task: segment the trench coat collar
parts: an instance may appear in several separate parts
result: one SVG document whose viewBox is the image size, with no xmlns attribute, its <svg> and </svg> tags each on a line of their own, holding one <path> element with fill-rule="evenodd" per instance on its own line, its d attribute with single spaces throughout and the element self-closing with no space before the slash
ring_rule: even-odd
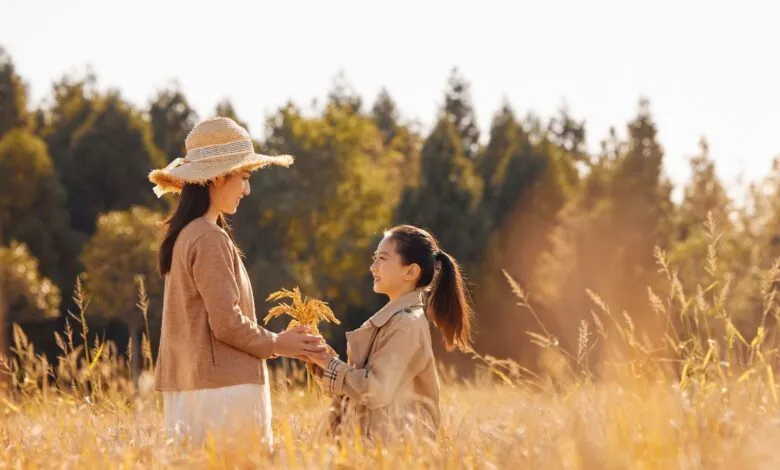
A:
<svg viewBox="0 0 780 470">
<path fill-rule="evenodd" d="M 412 292 L 405 294 L 394 301 L 390 302 L 372 316 L 369 321 L 374 327 L 379 328 L 386 324 L 394 314 L 402 310 L 414 307 L 424 307 L 423 296 L 423 289 L 419 289 Z"/>
</svg>

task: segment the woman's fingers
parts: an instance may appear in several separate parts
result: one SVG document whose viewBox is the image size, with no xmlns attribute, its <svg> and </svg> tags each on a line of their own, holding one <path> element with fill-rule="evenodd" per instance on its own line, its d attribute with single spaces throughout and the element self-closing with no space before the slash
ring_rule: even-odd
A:
<svg viewBox="0 0 780 470">
<path fill-rule="evenodd" d="M 289 345 L 295 348 L 292 352 L 294 357 L 305 355 L 310 357 L 324 353 L 326 350 L 326 343 L 323 336 L 311 334 L 309 328 L 305 326 L 299 326 L 286 331 L 284 335 L 289 335 L 289 339 L 292 340 Z"/>
<path fill-rule="evenodd" d="M 315 335 L 310 333 L 310 328 L 306 326 L 300 326 L 288 330 L 291 334 L 300 335 L 305 343 L 313 343 L 324 342 L 324 338 L 320 335 Z"/>
<path fill-rule="evenodd" d="M 308 345 L 304 346 L 304 351 L 309 354 L 316 354 L 324 352 L 326 349 L 324 345 Z"/>
<path fill-rule="evenodd" d="M 310 333 L 310 327 L 306 326 L 298 326 L 290 329 L 289 331 L 293 333 L 303 334 L 307 334 Z"/>
<path fill-rule="evenodd" d="M 311 344 L 324 342 L 324 338 L 322 336 L 307 334 L 303 336 L 303 340 L 305 343 L 309 343 Z"/>
</svg>

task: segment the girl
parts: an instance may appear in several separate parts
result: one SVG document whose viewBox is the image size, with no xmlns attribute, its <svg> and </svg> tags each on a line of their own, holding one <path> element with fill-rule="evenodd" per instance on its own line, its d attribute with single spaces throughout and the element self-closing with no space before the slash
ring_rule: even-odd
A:
<svg viewBox="0 0 780 470">
<path fill-rule="evenodd" d="M 440 330 L 447 350 L 456 348 L 465 351 L 470 348 L 472 311 L 458 264 L 454 258 L 440 249 L 436 241 L 428 232 L 416 227 L 404 225 L 389 230 L 377 248 L 371 269 L 374 279 L 374 291 L 387 296 L 390 301 L 358 329 L 347 334 L 348 362 L 343 362 L 325 352 L 309 355 L 309 359 L 322 369 L 322 378 L 328 390 L 336 396 L 331 417 L 331 430 L 337 433 L 346 425 L 370 439 L 393 439 L 410 432 L 427 431 L 428 435 L 435 435 L 439 422 L 439 383 L 432 346 L 428 319 Z"/>
<path fill-rule="evenodd" d="M 258 429 L 270 445 L 273 438 L 271 431 L 271 408 L 266 359 L 278 356 L 299 357 L 325 350 L 319 343 L 322 339 L 299 328 L 276 335 L 257 324 L 252 287 L 239 251 L 233 242 L 224 215 L 235 213 L 242 198 L 250 194 L 249 176 L 252 171 L 271 164 L 288 166 L 293 162 L 290 156 L 274 157 L 255 154 L 248 133 L 229 118 L 215 118 L 198 123 L 186 138 L 186 157 L 174 160 L 168 167 L 149 173 L 158 197 L 167 192 L 182 193 L 174 214 L 166 222 L 167 230 L 159 251 L 159 268 L 165 279 L 161 337 L 155 375 L 155 389 L 163 393 L 165 425 L 169 433 L 185 432 L 196 445 L 202 443 L 209 431 L 245 432 Z"/>
</svg>

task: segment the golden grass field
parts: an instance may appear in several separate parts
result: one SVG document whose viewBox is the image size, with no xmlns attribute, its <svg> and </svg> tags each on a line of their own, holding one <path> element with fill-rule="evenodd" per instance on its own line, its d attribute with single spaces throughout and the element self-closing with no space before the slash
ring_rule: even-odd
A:
<svg viewBox="0 0 780 470">
<path fill-rule="evenodd" d="M 780 311 L 775 296 L 777 265 L 768 273 L 764 291 L 766 305 L 760 329 L 748 339 L 737 331 L 723 306 L 728 284 L 718 281 L 687 296 L 659 251 L 658 259 L 670 285 L 663 297 L 650 292 L 649 298 L 660 324 L 670 325 L 656 342 L 641 337 L 629 315 L 616 315 L 593 294 L 594 312 L 579 324 L 579 351 L 564 352 L 543 326 L 527 337 L 540 348 L 545 373 L 533 373 L 514 363 L 475 355 L 481 371 L 472 382 L 454 381 L 448 373 L 442 373 L 442 425 L 437 443 L 411 438 L 404 444 L 386 447 L 348 438 L 339 446 L 317 433 L 330 402 L 305 388 L 305 368 L 286 376 L 273 375 L 274 445 L 271 450 L 251 436 L 229 436 L 197 449 L 182 448 L 164 437 L 160 397 L 152 390 L 150 377 L 152 366 L 147 341 L 142 346 L 146 363 L 137 387 L 132 386 L 126 361 L 111 344 L 91 343 L 88 350 L 73 345 L 73 330 L 57 337 L 64 354 L 55 367 L 36 355 L 18 327 L 14 331 L 16 358 L 2 364 L 14 383 L 0 400 L 0 468 L 356 468 L 599 469 L 780 469 L 780 417 L 774 367 L 776 359 L 775 333 Z M 597 340 L 605 354 L 597 372 L 592 371 L 584 359 Z M 527 294 L 509 280 L 520 303 L 518 314 L 536 315 L 527 302 Z M 145 311 L 143 291 L 139 305 Z M 57 379 L 42 381 L 45 374 Z"/>
<path fill-rule="evenodd" d="M 102 401 L 50 394 L 3 406 L 3 423 L 0 432 L 0 466 L 7 468 L 479 468 L 609 469 L 780 468 L 776 441 L 780 438 L 777 409 L 765 391 L 749 382 L 693 398 L 669 383 L 635 383 L 580 387 L 555 395 L 504 386 L 449 386 L 444 389 L 441 438 L 439 443 L 418 442 L 391 448 L 364 446 L 358 439 L 347 441 L 341 449 L 316 433 L 327 403 L 300 390 L 274 392 L 274 426 L 276 441 L 272 452 L 250 437 L 240 436 L 195 450 L 182 450 L 166 439 L 161 429 L 162 417 L 153 392 L 132 398 L 106 396 Z"/>
</svg>

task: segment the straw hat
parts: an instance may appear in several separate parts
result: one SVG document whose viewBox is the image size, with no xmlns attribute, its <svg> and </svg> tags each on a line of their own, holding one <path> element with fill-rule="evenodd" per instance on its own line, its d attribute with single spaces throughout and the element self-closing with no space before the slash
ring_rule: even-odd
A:
<svg viewBox="0 0 780 470">
<path fill-rule="evenodd" d="M 184 158 L 177 158 L 164 168 L 153 170 L 149 175 L 149 180 L 156 185 L 154 191 L 158 198 L 167 192 L 180 193 L 185 183 L 204 184 L 217 177 L 240 171 L 253 171 L 269 165 L 277 165 L 289 167 L 295 159 L 290 155 L 270 156 L 255 153 L 252 141 L 247 131 L 231 119 L 224 117 L 216 117 L 199 122 L 190 132 L 185 140 L 186 154 Z"/>
</svg>

